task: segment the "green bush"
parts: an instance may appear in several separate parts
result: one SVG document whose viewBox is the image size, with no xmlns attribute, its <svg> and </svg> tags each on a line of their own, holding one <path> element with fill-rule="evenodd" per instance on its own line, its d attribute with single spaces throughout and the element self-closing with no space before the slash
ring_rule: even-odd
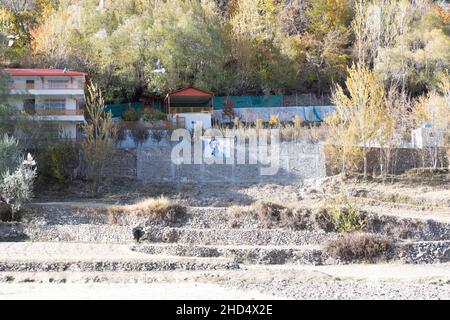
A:
<svg viewBox="0 0 450 320">
<path fill-rule="evenodd" d="M 342 194 L 336 196 L 328 198 L 327 201 L 326 206 L 322 212 L 323 215 L 326 216 L 334 227 L 335 231 L 342 232 L 351 232 L 355 231 L 360 230 L 364 227 L 366 222 L 366 218 L 362 215 L 360 209 L 356 204 L 351 202 L 348 197 Z"/>
<path fill-rule="evenodd" d="M 55 183 L 63 184 L 70 180 L 74 179 L 76 175 L 75 171 L 80 164 L 79 150 L 79 146 L 70 140 L 65 141 L 60 141 L 44 150 L 41 150 L 38 156 L 38 174 L 39 182 L 43 184 Z"/>
<path fill-rule="evenodd" d="M 166 114 L 158 110 L 152 109 L 148 110 L 146 110 L 143 112 L 142 119 L 145 121 L 151 121 L 166 120 L 167 118 Z"/>
<path fill-rule="evenodd" d="M 130 107 L 123 112 L 122 116 L 123 120 L 128 121 L 138 121 L 141 117 L 142 113 L 141 111 L 134 108 Z"/>
<path fill-rule="evenodd" d="M 63 183 L 74 176 L 74 171 L 79 164 L 79 154 L 78 149 L 72 141 L 63 141 L 56 144 L 53 148 L 50 153 L 51 169 L 51 176 L 59 182 Z"/>
</svg>

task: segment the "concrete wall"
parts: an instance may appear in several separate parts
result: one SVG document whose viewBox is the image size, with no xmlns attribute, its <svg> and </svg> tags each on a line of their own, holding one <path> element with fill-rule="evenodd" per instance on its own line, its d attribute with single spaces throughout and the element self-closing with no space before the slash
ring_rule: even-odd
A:
<svg viewBox="0 0 450 320">
<path fill-rule="evenodd" d="M 200 128 L 207 129 L 211 128 L 211 114 L 209 113 L 178 113 L 177 115 L 173 117 L 172 121 L 176 122 L 176 116 L 178 116 L 184 118 L 185 125 L 185 129 L 192 130 L 196 129 L 194 127 L 196 126 Z"/>
<path fill-rule="evenodd" d="M 261 168 L 266 166 L 258 164 L 237 164 L 237 152 L 235 152 L 234 159 L 234 164 L 205 164 L 185 164 L 177 165 L 171 162 L 171 158 L 172 146 L 157 146 L 145 148 L 140 148 L 137 152 L 137 177 L 142 180 L 156 182 L 166 181 L 200 183 L 261 183 L 265 182 L 282 183 L 301 183 L 304 179 L 325 177 L 326 173 L 325 161 L 323 151 L 321 145 L 286 143 L 280 145 L 279 156 L 280 168 L 276 174 L 271 176 L 265 176 L 261 175 Z M 242 146 L 235 149 L 236 151 L 240 148 L 246 148 Z M 194 163 L 193 158 L 191 163 Z"/>
<path fill-rule="evenodd" d="M 62 122 L 58 125 L 60 125 L 61 131 L 61 136 L 65 138 L 66 137 L 72 139 L 76 139 L 77 137 L 77 127 L 76 123 L 70 123 Z"/>
</svg>

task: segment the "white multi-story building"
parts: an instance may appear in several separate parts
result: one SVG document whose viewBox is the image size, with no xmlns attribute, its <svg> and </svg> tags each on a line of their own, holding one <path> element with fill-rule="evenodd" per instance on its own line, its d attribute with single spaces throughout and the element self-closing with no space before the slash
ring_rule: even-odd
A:
<svg viewBox="0 0 450 320">
<path fill-rule="evenodd" d="M 9 76 L 9 93 L 7 97 L 7 103 L 16 108 L 22 112 L 31 116 L 37 120 L 57 123 L 64 137 L 75 139 L 79 136 L 79 130 L 81 126 L 85 121 L 84 115 L 85 97 L 85 88 L 87 77 L 86 73 L 57 69 L 17 69 L 9 68 L 4 70 Z"/>
</svg>

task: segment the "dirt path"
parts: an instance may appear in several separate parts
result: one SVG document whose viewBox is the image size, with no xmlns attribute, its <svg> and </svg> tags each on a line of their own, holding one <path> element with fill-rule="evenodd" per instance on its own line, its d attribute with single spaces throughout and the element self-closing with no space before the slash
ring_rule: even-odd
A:
<svg viewBox="0 0 450 320">
<path fill-rule="evenodd" d="M 193 283 L 149 283 L 145 284 L 117 283 L 108 284 L 104 283 L 76 284 L 22 284 L 8 284 L 0 285 L 0 300 L 27 299 L 34 299 L 69 300 L 73 299 L 102 300 L 113 300 L 117 299 L 126 300 L 205 300 L 217 299 L 232 300 L 257 300 L 278 299 L 274 296 L 260 293 L 254 290 L 245 291 L 225 288 L 215 284 Z"/>
<path fill-rule="evenodd" d="M 377 265 L 313 266 L 294 265 L 274 266 L 248 266 L 240 270 L 181 271 L 127 272 L 58 272 L 36 273 L 31 272 L 11 273 L 0 273 L 0 279 L 13 278 L 10 282 L 4 281 L 0 282 L 0 299 L 20 298 L 29 299 L 37 298 L 50 299 L 201 299 L 276 299 L 280 298 L 309 299 L 450 299 L 450 264 L 426 265 L 411 265 L 381 264 Z"/>
</svg>

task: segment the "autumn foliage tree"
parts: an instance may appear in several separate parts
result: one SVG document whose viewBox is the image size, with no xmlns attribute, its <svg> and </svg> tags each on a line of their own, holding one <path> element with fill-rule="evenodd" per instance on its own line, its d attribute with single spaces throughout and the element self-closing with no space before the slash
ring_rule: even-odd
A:
<svg viewBox="0 0 450 320">
<path fill-rule="evenodd" d="M 346 171 L 349 159 L 354 157 L 355 153 L 362 155 L 364 178 L 367 178 L 368 168 L 368 154 L 369 148 L 380 142 L 380 137 L 384 134 L 383 129 L 386 121 L 390 116 L 386 109 L 384 101 L 385 91 L 383 84 L 377 80 L 373 72 L 364 66 L 358 65 L 353 65 L 349 70 L 349 75 L 345 83 L 345 89 L 338 84 L 334 92 L 333 101 L 336 106 L 336 112 L 325 120 L 331 129 L 331 134 L 329 140 L 329 145 L 337 147 L 342 155 L 342 171 Z"/>
</svg>

